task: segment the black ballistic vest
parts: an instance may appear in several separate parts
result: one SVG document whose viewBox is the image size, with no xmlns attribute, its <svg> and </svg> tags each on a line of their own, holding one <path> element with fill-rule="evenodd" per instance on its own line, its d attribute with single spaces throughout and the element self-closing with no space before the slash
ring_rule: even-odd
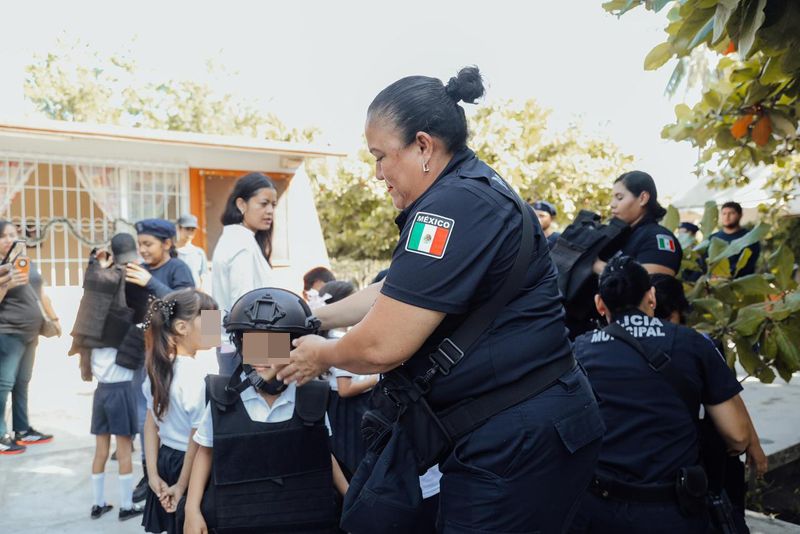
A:
<svg viewBox="0 0 800 534">
<path fill-rule="evenodd" d="M 210 376 L 205 379 L 210 400 L 214 432 L 213 460 L 211 476 L 202 501 L 201 509 L 209 529 L 218 533 L 275 532 L 335 533 L 338 522 L 328 433 L 325 421 L 329 387 L 325 382 L 313 381 L 297 389 L 295 410 L 292 419 L 281 423 L 264 423 L 251 420 L 238 394 L 226 390 L 230 377 Z"/>
</svg>

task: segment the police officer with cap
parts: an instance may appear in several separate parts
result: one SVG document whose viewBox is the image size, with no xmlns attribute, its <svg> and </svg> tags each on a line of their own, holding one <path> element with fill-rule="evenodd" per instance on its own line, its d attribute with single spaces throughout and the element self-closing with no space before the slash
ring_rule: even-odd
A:
<svg viewBox="0 0 800 534">
<path fill-rule="evenodd" d="M 660 225 L 659 221 L 666 215 L 666 210 L 658 202 L 655 182 L 649 174 L 641 171 L 633 171 L 622 174 L 615 180 L 612 191 L 611 211 L 613 216 L 620 219 L 632 227 L 632 231 L 620 252 L 635 259 L 639 263 L 651 274 L 660 273 L 676 276 L 679 271 L 683 253 L 681 245 L 672 231 Z M 599 260 L 595 264 L 594 271 L 599 274 L 606 264 Z"/>
<path fill-rule="evenodd" d="M 656 305 L 655 292 L 647 271 L 630 257 L 619 256 L 611 259 L 601 275 L 596 303 L 598 311 L 607 318 L 611 326 L 579 336 L 575 343 L 575 356 L 586 370 L 599 399 L 606 430 L 593 483 L 572 525 L 571 532 L 614 533 L 705 533 L 709 526 L 709 517 L 705 507 L 704 494 L 708 481 L 701 466 L 698 445 L 698 416 L 701 403 L 732 455 L 747 450 L 752 438 L 751 425 L 739 393 L 742 389 L 723 358 L 705 337 L 691 329 L 653 316 Z"/>
<path fill-rule="evenodd" d="M 208 404 L 193 438 L 200 446 L 193 467 L 186 504 L 186 532 L 293 532 L 316 533 L 337 532 L 338 519 L 334 496 L 335 488 L 344 494 L 347 483 L 329 449 L 329 429 L 326 415 L 329 387 L 326 381 L 312 381 L 299 388 L 274 379 L 280 364 L 258 365 L 242 364 L 232 376 L 210 375 L 205 379 Z M 284 334 L 287 349 L 291 339 L 318 332 L 319 321 L 313 317 L 307 304 L 297 294 L 278 288 L 264 288 L 250 291 L 237 300 L 224 320 L 224 324 L 238 353 L 242 354 L 247 334 Z"/>
<path fill-rule="evenodd" d="M 549 257 L 546 239 L 532 212 L 501 177 L 467 147 L 467 122 L 460 101 L 472 103 L 485 92 L 478 68 L 469 66 L 445 83 L 427 76 L 411 76 L 396 81 L 380 92 L 369 107 L 366 125 L 368 148 L 375 158 L 377 179 L 383 182 L 399 214 L 396 220 L 400 235 L 386 279 L 334 304 L 315 310 L 325 329 L 356 325 L 337 341 L 310 335 L 296 340 L 291 364 L 277 375 L 282 379 L 304 383 L 331 366 L 362 374 L 400 372 L 415 383 L 434 412 L 441 414 L 461 403 L 491 405 L 468 431 L 447 449 L 439 464 L 442 475 L 438 527 L 445 532 L 560 532 L 570 520 L 572 509 L 591 479 L 603 428 L 597 405 L 585 376 L 572 359 L 554 266 Z M 522 257 L 521 280 L 499 310 L 485 317 L 471 314 L 492 300 L 511 273 L 529 230 L 529 254 Z M 451 340 L 465 321 L 486 322 L 475 333 L 479 336 L 465 351 Z M 389 398 L 394 393 L 380 383 L 377 390 Z M 406 428 L 412 441 L 427 439 Z M 505 395 L 504 408 L 493 401 Z M 538 388 L 524 385 L 539 381 Z"/>
<path fill-rule="evenodd" d="M 552 249 L 561 234 L 553 230 L 551 227 L 553 219 L 557 214 L 557 210 L 553 204 L 547 201 L 540 200 L 533 203 L 533 207 L 545 236 L 546 236 L 549 248 Z"/>
</svg>

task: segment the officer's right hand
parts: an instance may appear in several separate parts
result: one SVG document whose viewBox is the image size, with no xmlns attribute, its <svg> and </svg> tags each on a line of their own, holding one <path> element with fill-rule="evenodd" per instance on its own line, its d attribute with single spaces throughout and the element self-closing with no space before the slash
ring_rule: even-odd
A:
<svg viewBox="0 0 800 534">
<path fill-rule="evenodd" d="M 208 534 L 208 531 L 206 523 L 200 511 L 198 510 L 191 510 L 187 508 L 185 514 L 184 528 L 183 533 L 186 534 Z"/>
</svg>

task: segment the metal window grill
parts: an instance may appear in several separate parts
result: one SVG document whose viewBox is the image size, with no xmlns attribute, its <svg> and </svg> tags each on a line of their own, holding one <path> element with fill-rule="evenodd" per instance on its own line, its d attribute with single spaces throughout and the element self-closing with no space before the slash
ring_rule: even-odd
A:
<svg viewBox="0 0 800 534">
<path fill-rule="evenodd" d="M 0 151 L 0 191 L 4 198 L 0 199 L 0 217 L 11 221 L 24 233 L 29 245 L 28 254 L 38 266 L 47 286 L 80 286 L 88 255 L 93 247 L 105 245 L 115 233 L 122 231 L 134 233 L 132 223 L 143 218 L 157 217 L 173 221 L 189 207 L 189 182 L 188 167 L 183 165 L 10 153 Z"/>
</svg>

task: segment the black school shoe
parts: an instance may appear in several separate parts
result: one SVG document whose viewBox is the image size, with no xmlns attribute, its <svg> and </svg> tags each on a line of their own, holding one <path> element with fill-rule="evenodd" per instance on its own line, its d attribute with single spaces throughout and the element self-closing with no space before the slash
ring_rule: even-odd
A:
<svg viewBox="0 0 800 534">
<path fill-rule="evenodd" d="M 94 520 L 99 519 L 103 515 L 113 509 L 113 506 L 109 504 L 106 504 L 102 506 L 95 505 L 92 507 L 90 517 Z"/>
<path fill-rule="evenodd" d="M 26 432 L 15 432 L 14 439 L 17 445 L 26 446 L 30 445 L 48 443 L 53 440 L 53 435 L 45 434 L 41 433 L 30 427 Z"/>
<path fill-rule="evenodd" d="M 118 517 L 119 521 L 125 521 L 132 518 L 142 515 L 144 511 L 144 506 L 140 504 L 133 504 L 133 507 L 129 509 L 120 508 Z"/>
<path fill-rule="evenodd" d="M 146 499 L 149 486 L 149 482 L 147 477 L 145 474 L 140 480 L 134 490 L 132 499 L 134 503 L 140 502 Z"/>
</svg>

